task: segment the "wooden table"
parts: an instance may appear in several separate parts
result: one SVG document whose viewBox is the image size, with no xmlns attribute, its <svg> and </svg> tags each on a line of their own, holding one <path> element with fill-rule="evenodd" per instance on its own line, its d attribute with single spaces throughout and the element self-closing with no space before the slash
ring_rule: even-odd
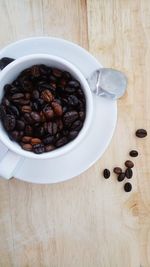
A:
<svg viewBox="0 0 150 267">
<path fill-rule="evenodd" d="M 136 129 L 142 127 L 150 131 L 150 114 L 149 110 L 150 98 L 150 0 L 144 0 L 44 0 L 0 0 L 0 48 L 16 40 L 31 36 L 55 36 L 62 37 L 77 43 L 90 51 L 104 66 L 117 68 L 125 72 L 129 78 L 128 92 L 118 103 L 118 118 L 117 127 L 111 143 L 101 159 L 87 171 L 78 177 L 66 182 L 54 185 L 38 185 L 22 182 L 15 179 L 8 181 L 0 178 L 0 267 L 113 267 L 150 267 L 150 141 L 149 136 L 144 139 L 135 138 L 134 133 Z M 115 165 L 123 166 L 125 160 L 129 158 L 128 152 L 135 147 L 139 152 L 139 157 L 135 159 L 134 177 L 132 180 L 133 190 L 130 194 L 123 191 L 123 183 L 118 183 L 114 174 L 109 180 L 102 179 L 102 171 L 106 166 L 112 170 Z"/>
</svg>

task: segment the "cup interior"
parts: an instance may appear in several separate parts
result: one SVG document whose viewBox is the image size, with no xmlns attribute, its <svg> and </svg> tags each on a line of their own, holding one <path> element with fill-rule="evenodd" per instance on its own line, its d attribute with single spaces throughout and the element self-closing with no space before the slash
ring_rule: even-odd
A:
<svg viewBox="0 0 150 267">
<path fill-rule="evenodd" d="M 87 133 L 92 120 L 93 106 L 93 97 L 91 91 L 87 82 L 85 78 L 81 72 L 73 65 L 69 62 L 59 57 L 51 55 L 41 54 L 36 54 L 32 55 L 26 56 L 20 58 L 9 64 L 6 68 L 1 71 L 0 76 L 0 103 L 3 96 L 3 89 L 5 85 L 12 82 L 17 78 L 21 71 L 33 65 L 44 64 L 48 66 L 58 68 L 69 72 L 75 79 L 79 81 L 84 92 L 86 101 L 86 115 L 85 120 L 83 126 L 78 135 L 74 140 L 63 146 L 53 151 L 37 155 L 35 153 L 23 150 L 17 143 L 10 140 L 1 122 L 0 123 L 0 138 L 3 143 L 11 150 L 21 155 L 22 156 L 39 159 L 53 158 L 64 154 L 68 152 L 77 146 L 81 140 L 83 140 Z"/>
</svg>

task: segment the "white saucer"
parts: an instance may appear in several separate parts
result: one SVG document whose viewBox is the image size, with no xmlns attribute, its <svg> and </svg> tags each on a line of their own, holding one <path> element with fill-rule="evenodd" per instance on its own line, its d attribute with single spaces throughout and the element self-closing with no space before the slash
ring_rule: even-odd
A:
<svg viewBox="0 0 150 267">
<path fill-rule="evenodd" d="M 87 136 L 81 144 L 68 154 L 65 155 L 58 158 L 47 160 L 34 160 L 25 158 L 21 165 L 15 170 L 14 176 L 18 179 L 34 183 L 54 183 L 64 181 L 80 174 L 94 164 L 101 156 L 110 142 L 115 128 L 117 116 L 117 105 L 116 101 L 109 100 L 104 98 L 93 95 L 94 101 L 94 115 L 92 124 Z M 96 69 L 102 65 L 91 55 L 85 50 L 79 46 L 70 42 L 58 38 L 40 37 L 31 38 L 22 40 L 9 45 L 0 51 L 0 58 L 5 56 L 8 57 L 17 58 L 25 55 L 37 53 L 42 53 L 51 54 L 62 57 L 76 65 L 84 75 L 86 78 Z"/>
</svg>

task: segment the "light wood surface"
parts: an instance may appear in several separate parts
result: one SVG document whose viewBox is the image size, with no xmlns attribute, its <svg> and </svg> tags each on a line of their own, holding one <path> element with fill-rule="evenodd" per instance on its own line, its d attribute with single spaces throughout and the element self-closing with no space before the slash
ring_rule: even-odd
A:
<svg viewBox="0 0 150 267">
<path fill-rule="evenodd" d="M 128 92 L 118 103 L 118 120 L 116 130 L 111 143 L 101 159 L 87 171 L 78 177 L 64 183 L 53 185 L 36 185 L 23 182 L 13 179 L 9 181 L 0 179 L 0 267 L 129 267 L 150 267 L 150 141 L 149 136 L 145 139 L 138 139 L 133 135 L 136 129 L 142 127 L 150 131 L 150 28 L 150 0 L 144 0 L 42 0 L 0 0 L 0 48 L 14 41 L 25 37 L 46 35 L 62 37 L 77 43 L 90 51 L 104 66 L 117 68 L 125 72 L 129 78 Z M 123 183 L 118 183 L 114 175 L 108 180 L 103 180 L 102 171 L 105 167 L 112 169 L 115 165 L 123 166 L 124 161 L 128 158 L 128 153 L 133 147 L 139 151 L 139 157 L 135 159 L 134 177 L 132 180 L 133 190 L 130 194 L 123 191 Z"/>
</svg>

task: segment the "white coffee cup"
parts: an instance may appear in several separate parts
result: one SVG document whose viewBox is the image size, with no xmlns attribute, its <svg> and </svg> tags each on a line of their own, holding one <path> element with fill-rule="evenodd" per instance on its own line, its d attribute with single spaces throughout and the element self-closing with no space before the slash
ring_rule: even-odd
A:
<svg viewBox="0 0 150 267">
<path fill-rule="evenodd" d="M 3 96 L 3 91 L 4 85 L 12 82 L 16 79 L 20 72 L 27 68 L 37 64 L 44 64 L 53 67 L 62 69 L 71 73 L 75 79 L 77 79 L 80 83 L 84 92 L 86 100 L 86 117 L 82 128 L 78 135 L 74 140 L 67 144 L 53 151 L 37 155 L 35 153 L 23 150 L 17 143 L 10 140 L 7 133 L 3 127 L 2 123 L 0 121 L 0 140 L 8 149 L 7 153 L 5 153 L 3 158 L 0 163 L 0 176 L 8 179 L 13 176 L 14 171 L 20 162 L 24 157 L 35 159 L 50 159 L 55 157 L 59 157 L 63 155 L 76 147 L 86 136 L 88 131 L 91 124 L 93 111 L 93 97 L 89 86 L 84 76 L 74 65 L 67 61 L 62 58 L 56 56 L 44 54 L 34 54 L 25 56 L 15 60 L 6 67 L 0 72 L 0 103 Z"/>
</svg>

